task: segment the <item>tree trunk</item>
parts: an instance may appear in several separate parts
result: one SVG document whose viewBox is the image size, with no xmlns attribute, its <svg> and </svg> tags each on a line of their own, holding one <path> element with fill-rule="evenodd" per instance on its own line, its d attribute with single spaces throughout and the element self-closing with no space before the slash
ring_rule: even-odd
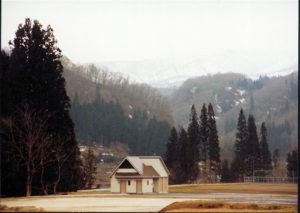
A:
<svg viewBox="0 0 300 213">
<path fill-rule="evenodd" d="M 30 167 L 31 166 L 27 165 L 27 172 L 26 187 L 26 196 L 31 196 L 32 192 L 32 172 L 30 171 Z"/>
<path fill-rule="evenodd" d="M 60 181 L 61 175 L 61 167 L 59 164 L 58 169 L 58 175 L 57 179 L 54 183 L 53 188 L 53 193 L 56 194 L 57 192 L 57 186 Z"/>
<path fill-rule="evenodd" d="M 48 195 L 48 184 L 45 185 L 43 178 L 44 174 L 44 167 L 42 167 L 42 170 L 40 180 L 42 187 L 44 195 Z"/>
</svg>

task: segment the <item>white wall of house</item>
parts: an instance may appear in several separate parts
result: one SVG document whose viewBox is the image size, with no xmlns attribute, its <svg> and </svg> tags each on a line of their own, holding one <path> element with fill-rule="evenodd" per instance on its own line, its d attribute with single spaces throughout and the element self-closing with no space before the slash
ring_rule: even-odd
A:
<svg viewBox="0 0 300 213">
<path fill-rule="evenodd" d="M 153 192 L 154 182 L 153 184 L 153 179 L 143 179 L 142 182 L 142 189 L 143 193 L 151 193 Z"/>
<path fill-rule="evenodd" d="M 116 171 L 118 173 L 134 173 L 138 172 L 134 169 L 128 168 L 121 168 Z"/>
<path fill-rule="evenodd" d="M 120 192 L 120 185 L 119 181 L 115 178 L 115 176 L 114 174 L 111 178 L 111 192 Z"/>
<path fill-rule="evenodd" d="M 136 180 L 128 180 L 126 182 L 126 192 L 129 193 L 136 193 Z M 130 181 L 130 185 L 129 186 L 129 181 Z"/>
</svg>

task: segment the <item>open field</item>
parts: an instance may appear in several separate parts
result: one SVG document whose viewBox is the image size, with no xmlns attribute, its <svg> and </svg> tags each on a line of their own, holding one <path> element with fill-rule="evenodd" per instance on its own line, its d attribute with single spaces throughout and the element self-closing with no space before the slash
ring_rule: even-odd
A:
<svg viewBox="0 0 300 213">
<path fill-rule="evenodd" d="M 297 208 L 297 205 L 277 204 L 260 204 L 230 203 L 218 202 L 206 201 L 202 201 L 196 200 L 198 201 L 189 201 L 177 202 L 173 203 L 166 207 L 161 210 L 161 212 L 296 212 Z"/>
<path fill-rule="evenodd" d="M 226 184 L 195 184 L 177 185 L 173 185 L 169 186 L 169 192 L 172 193 L 233 193 L 266 194 L 297 194 L 297 184 L 280 184 L 258 183 L 228 183 Z"/>
<path fill-rule="evenodd" d="M 241 206 L 245 207 L 242 212 L 252 211 L 270 212 L 269 208 L 276 212 L 295 212 L 297 204 L 297 184 L 230 184 L 200 184 L 198 185 L 184 185 L 170 186 L 170 193 L 166 194 L 145 194 L 141 195 L 133 194 L 115 194 L 109 193 L 108 189 L 81 190 L 81 191 L 58 195 L 6 198 L 0 198 L 0 211 L 66 211 L 115 212 L 123 212 L 127 211 L 132 212 L 136 211 L 157 212 L 173 203 L 186 202 L 206 202 L 220 207 L 212 212 L 221 211 L 227 211 L 232 212 L 237 211 L 241 212 Z M 212 208 L 202 209 L 199 208 L 193 211 L 212 211 Z M 180 209 L 180 211 L 192 211 L 188 204 L 184 209 Z M 166 211 L 179 211 L 177 209 L 169 210 Z"/>
</svg>

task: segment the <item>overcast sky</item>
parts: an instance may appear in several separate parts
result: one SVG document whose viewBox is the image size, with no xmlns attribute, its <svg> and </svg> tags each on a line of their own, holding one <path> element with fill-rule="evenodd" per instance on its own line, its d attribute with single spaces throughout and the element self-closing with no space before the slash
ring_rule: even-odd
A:
<svg viewBox="0 0 300 213">
<path fill-rule="evenodd" d="M 45 0 L 36 1 L 28 0 L 2 0 L 2 18 L 1 41 L 2 47 L 7 46 L 8 41 L 12 39 L 19 23 L 23 22 L 26 17 L 39 20 L 46 27 L 49 23 L 54 29 L 54 33 L 64 54 L 77 63 L 123 60 L 134 60 L 175 57 L 187 57 L 205 53 L 220 52 L 228 50 L 253 52 L 270 54 L 279 53 L 298 55 L 298 0 L 292 0 L 273 1 L 253 0 L 227 1 L 223 0 L 207 1 L 173 1 L 169 0 L 157 1 L 143 1 L 139 0 L 129 1 Z"/>
</svg>

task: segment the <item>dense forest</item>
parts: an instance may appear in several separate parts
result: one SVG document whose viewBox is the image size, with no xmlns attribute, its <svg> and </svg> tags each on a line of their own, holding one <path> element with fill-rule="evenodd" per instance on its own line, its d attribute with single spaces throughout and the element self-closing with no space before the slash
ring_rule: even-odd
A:
<svg viewBox="0 0 300 213">
<path fill-rule="evenodd" d="M 261 125 L 258 133 L 254 116 L 250 113 L 247 120 L 243 110 L 241 108 L 237 121 L 237 125 L 235 138 L 235 142 L 233 146 L 233 160 L 229 160 L 221 156 L 218 133 L 213 107 L 210 102 L 207 109 L 205 103 L 201 109 L 201 113 L 198 118 L 194 104 L 191 106 L 190 117 L 187 129 L 180 127 L 179 131 L 174 127 L 171 129 L 167 145 L 167 149 L 164 158 L 167 165 L 170 170 L 170 183 L 175 184 L 189 183 L 222 182 L 244 182 L 244 177 L 255 176 L 263 177 L 266 176 L 276 176 L 276 171 L 279 165 L 279 152 L 277 148 L 272 154 L 269 148 L 267 129 L 264 121 Z M 285 172 L 284 176 L 293 177 L 297 177 L 298 173 L 297 160 L 298 150 L 296 149 L 291 152 L 287 153 L 285 161 L 286 161 Z"/>
<path fill-rule="evenodd" d="M 132 109 L 127 116 L 118 101 L 114 102 L 113 101 L 107 102 L 104 101 L 100 94 L 99 87 L 98 87 L 95 100 L 90 103 L 80 103 L 78 95 L 75 96 L 72 102 L 71 115 L 75 124 L 75 130 L 77 138 L 81 144 L 86 144 L 90 146 L 91 142 L 101 145 L 108 146 L 112 143 L 118 142 L 127 144 L 131 151 L 131 154 L 136 155 L 161 155 L 165 150 L 165 146 L 168 136 L 170 128 L 170 124 L 165 121 L 160 121 L 153 117 L 151 119 L 147 113 Z"/>
</svg>

